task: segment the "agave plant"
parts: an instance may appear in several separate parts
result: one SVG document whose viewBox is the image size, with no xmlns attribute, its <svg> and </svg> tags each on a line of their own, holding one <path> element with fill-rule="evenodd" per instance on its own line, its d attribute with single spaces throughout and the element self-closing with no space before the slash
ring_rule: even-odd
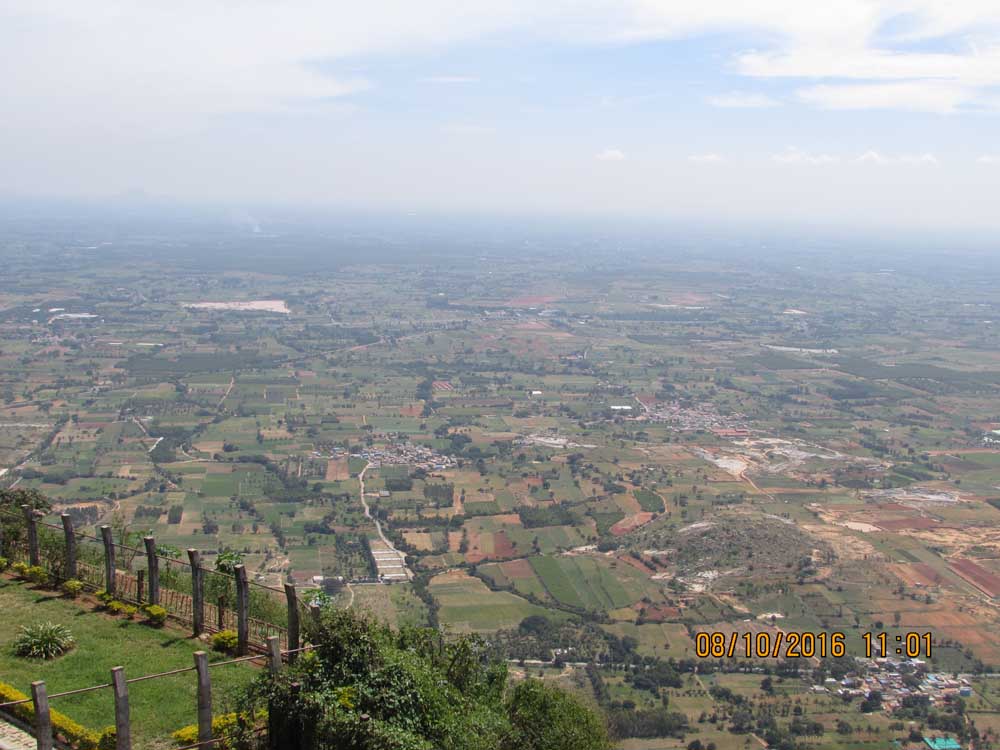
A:
<svg viewBox="0 0 1000 750">
<path fill-rule="evenodd" d="M 20 632 L 13 642 L 14 651 L 16 655 L 24 657 L 44 659 L 52 659 L 65 653 L 74 647 L 75 640 L 70 631 L 65 625 L 48 622 L 22 626 Z"/>
</svg>

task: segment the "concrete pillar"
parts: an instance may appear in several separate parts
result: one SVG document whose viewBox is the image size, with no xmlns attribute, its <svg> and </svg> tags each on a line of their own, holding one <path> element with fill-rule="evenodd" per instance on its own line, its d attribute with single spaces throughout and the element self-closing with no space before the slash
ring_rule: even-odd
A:
<svg viewBox="0 0 1000 750">
<path fill-rule="evenodd" d="M 147 557 L 148 585 L 149 592 L 148 597 L 149 604 L 154 605 L 160 605 L 160 597 L 158 567 L 158 558 L 156 554 L 156 545 L 154 537 L 148 536 L 143 538 Z"/>
<path fill-rule="evenodd" d="M 64 533 L 65 547 L 65 575 L 67 579 L 75 579 L 78 577 L 77 554 L 76 539 L 75 532 L 71 516 L 66 513 L 62 513 L 61 518 Z"/>
<path fill-rule="evenodd" d="M 280 640 L 278 636 L 270 636 L 267 638 L 268 660 L 269 669 L 272 677 L 277 676 L 280 671 L 282 664 L 280 645 Z"/>
<path fill-rule="evenodd" d="M 295 651 L 300 648 L 300 625 L 297 592 L 294 585 L 289 583 L 285 583 L 284 588 L 287 604 L 287 617 L 288 621 L 287 636 L 288 641 L 287 645 L 288 651 Z M 291 653 L 288 655 L 289 663 L 294 662 L 298 655 L 297 653 Z"/>
<path fill-rule="evenodd" d="M 34 509 L 30 506 L 26 504 L 21 506 L 26 523 L 29 554 L 29 565 L 36 566 L 40 564 L 40 557 L 38 540 L 37 521 Z"/>
<path fill-rule="evenodd" d="M 47 690 L 44 681 L 36 681 L 31 684 L 31 691 L 34 710 L 34 720 L 36 736 L 36 744 L 37 750 L 53 750 L 53 734 Z"/>
<path fill-rule="evenodd" d="M 111 528 L 107 525 L 100 526 L 102 541 L 104 546 L 105 568 L 105 590 L 114 596 L 116 589 L 116 582 L 115 578 L 116 574 L 115 551 Z"/>
<path fill-rule="evenodd" d="M 192 579 L 193 621 L 193 634 L 196 638 L 204 632 L 204 576 L 200 564 L 201 560 L 199 551 L 194 549 L 187 549 L 191 570 Z"/>
<path fill-rule="evenodd" d="M 130 721 L 130 714 L 128 688 L 123 666 L 112 668 L 112 685 L 115 708 L 116 750 L 131 750 Z"/>
<path fill-rule="evenodd" d="M 238 656 L 245 656 L 248 652 L 249 630 L 249 594 L 247 577 L 245 565 L 236 565 L 234 569 L 236 579 L 237 613 Z"/>
<path fill-rule="evenodd" d="M 211 683 L 206 651 L 198 651 L 193 654 L 197 676 L 197 699 L 198 739 L 199 743 L 210 743 L 201 746 L 208 748 L 216 747 L 213 741 Z"/>
</svg>

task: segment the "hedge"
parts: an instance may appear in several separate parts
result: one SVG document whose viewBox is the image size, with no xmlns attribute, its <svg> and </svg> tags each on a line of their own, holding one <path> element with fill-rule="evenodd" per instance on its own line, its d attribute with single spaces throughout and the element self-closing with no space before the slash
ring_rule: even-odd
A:
<svg viewBox="0 0 1000 750">
<path fill-rule="evenodd" d="M 238 714 L 234 712 L 213 717 L 212 722 L 212 733 L 214 738 L 220 741 L 216 744 L 221 748 L 226 748 L 225 738 L 238 724 Z M 196 724 L 184 727 L 172 733 L 172 738 L 182 747 L 193 744 L 198 743 L 198 728 Z M 259 721 L 266 718 L 266 712 L 260 711 L 255 715 L 255 720 Z"/>
<path fill-rule="evenodd" d="M 98 750 L 103 735 L 86 728 L 58 711 L 50 710 L 50 717 L 53 729 L 53 734 L 61 737 L 66 743 L 79 750 Z M 29 702 L 7 707 L 4 711 L 30 725 L 34 726 L 34 704 Z M 0 703 L 24 700 L 29 697 L 8 684 L 0 683 Z"/>
</svg>

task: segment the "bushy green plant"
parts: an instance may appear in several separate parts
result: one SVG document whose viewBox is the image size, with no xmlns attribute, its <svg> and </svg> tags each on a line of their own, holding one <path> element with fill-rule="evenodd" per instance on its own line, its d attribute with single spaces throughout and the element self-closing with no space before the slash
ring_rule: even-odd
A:
<svg viewBox="0 0 1000 750">
<path fill-rule="evenodd" d="M 238 634 L 232 630 L 224 630 L 213 635 L 212 640 L 212 649 L 225 653 L 232 653 L 237 649 L 238 643 Z"/>
<path fill-rule="evenodd" d="M 269 707 L 268 727 L 282 737 L 285 731 L 306 731 L 312 748 L 366 747 L 405 750 L 605 750 L 610 747 L 607 731 L 600 717 L 567 693 L 532 681 L 530 687 L 507 689 L 507 663 L 490 657 L 490 645 L 474 636 L 447 642 L 437 629 L 405 628 L 398 632 L 344 610 L 325 610 L 318 623 L 309 622 L 307 637 L 316 649 L 276 675 L 262 674 L 236 706 L 242 714 Z M 241 739 L 252 740 L 252 728 L 239 726 L 235 730 Z"/>
<path fill-rule="evenodd" d="M 62 584 L 62 590 L 67 597 L 71 599 L 76 599 L 83 590 L 85 585 L 80 580 L 74 579 L 69 579 Z"/>
<path fill-rule="evenodd" d="M 43 586 L 47 584 L 49 580 L 49 574 L 42 566 L 30 566 L 25 573 L 25 577 L 31 582 Z"/>
<path fill-rule="evenodd" d="M 12 569 L 15 574 L 16 575 L 21 578 L 27 578 L 27 573 L 30 567 L 27 563 L 19 561 L 13 564 Z"/>
<path fill-rule="evenodd" d="M 112 600 L 107 605 L 107 611 L 114 615 L 123 615 L 132 620 L 138 612 L 138 607 L 116 600 Z"/>
<path fill-rule="evenodd" d="M 97 750 L 116 750 L 117 746 L 117 736 L 116 727 L 110 726 L 104 729 L 101 733 L 97 745 Z"/>
<path fill-rule="evenodd" d="M 5 557 L 0 557 L 0 572 L 5 571 L 9 567 L 10 563 L 9 559 Z"/>
<path fill-rule="evenodd" d="M 239 722 L 239 716 L 235 712 L 212 717 L 212 724 L 213 737 L 221 738 L 219 745 L 223 748 L 230 746 L 227 740 L 233 733 Z M 184 727 L 172 733 L 171 738 L 182 747 L 196 744 L 198 740 L 198 728 L 196 724 Z M 258 711 L 251 722 L 250 715 L 244 714 L 243 721 L 246 725 L 254 726 L 264 722 L 266 718 L 266 712 Z"/>
<path fill-rule="evenodd" d="M 512 737 L 514 746 L 526 750 L 574 750 L 578 748 L 596 748 L 606 743 L 607 731 L 601 718 L 588 709 L 572 694 L 537 680 L 529 679 L 521 682 L 511 691 L 507 701 L 507 712 L 514 729 Z"/>
<path fill-rule="evenodd" d="M 13 645 L 15 654 L 22 657 L 46 659 L 52 659 L 65 653 L 74 647 L 75 640 L 67 626 L 50 622 L 22 626 L 20 633 L 14 640 Z"/>
<path fill-rule="evenodd" d="M 165 623 L 168 613 L 166 609 L 159 605 L 146 605 L 142 608 L 146 618 L 147 624 L 157 627 L 161 626 Z"/>
<path fill-rule="evenodd" d="M 97 598 L 106 609 L 112 602 L 116 601 L 114 596 L 111 592 L 103 591 L 97 594 Z"/>
<path fill-rule="evenodd" d="M 97 750 L 99 742 L 98 735 L 53 708 L 50 712 L 50 718 L 55 733 L 66 741 L 69 745 L 77 750 Z M 29 724 L 34 723 L 34 709 L 33 704 L 30 701 L 7 707 L 6 711 Z M 22 701 L 28 696 L 9 685 L 0 682 L 0 702 Z"/>
</svg>

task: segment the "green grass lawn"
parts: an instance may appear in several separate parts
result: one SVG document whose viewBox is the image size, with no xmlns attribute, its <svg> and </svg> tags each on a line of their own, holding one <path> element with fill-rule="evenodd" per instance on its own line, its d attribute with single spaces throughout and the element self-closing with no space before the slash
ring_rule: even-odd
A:
<svg viewBox="0 0 1000 750">
<path fill-rule="evenodd" d="M 124 666 L 127 679 L 193 665 L 193 651 L 209 650 L 213 661 L 223 660 L 224 656 L 212 653 L 206 645 L 171 627 L 154 629 L 139 622 L 113 618 L 93 610 L 86 604 L 65 600 L 48 591 L 37 590 L 29 585 L 3 578 L 0 584 L 0 680 L 29 695 L 33 680 L 45 680 L 49 694 L 110 682 L 111 667 Z M 169 734 L 179 728 L 196 722 L 196 692 L 194 672 L 129 685 L 133 740 L 137 748 L 155 748 L 169 744 Z M 14 656 L 10 645 L 22 625 L 47 621 L 62 623 L 69 627 L 77 642 L 75 649 L 62 657 L 49 661 L 30 660 Z M 52 700 L 52 707 L 91 729 L 99 730 L 114 724 L 114 709 L 110 689 Z M 257 670 L 245 664 L 219 666 L 212 670 L 213 706 L 216 714 L 230 710 L 231 697 L 236 690 L 251 680 Z"/>
</svg>

